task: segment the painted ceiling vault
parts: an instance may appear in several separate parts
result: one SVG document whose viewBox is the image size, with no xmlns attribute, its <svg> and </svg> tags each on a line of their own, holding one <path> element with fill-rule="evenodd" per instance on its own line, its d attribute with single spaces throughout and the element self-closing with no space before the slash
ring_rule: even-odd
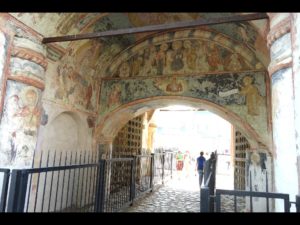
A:
<svg viewBox="0 0 300 225">
<path fill-rule="evenodd" d="M 174 22 L 195 20 L 201 18 L 212 18 L 224 16 L 229 16 L 236 13 L 12 13 L 10 14 L 45 37 L 49 37 L 103 31 L 152 25 L 165 24 Z M 249 22 L 231 23 L 206 26 L 200 27 L 204 29 L 211 29 L 226 35 L 234 40 L 246 44 L 251 50 L 255 52 L 260 61 L 266 66 L 269 62 L 269 54 L 265 42 L 265 34 L 268 28 L 267 20 L 258 20 Z M 98 64 L 104 63 L 105 64 L 121 51 L 149 35 L 151 33 L 141 33 L 139 34 L 123 35 L 106 38 L 101 38 L 97 39 L 101 46 L 101 55 Z M 63 42 L 56 43 L 60 46 L 67 49 L 71 47 L 78 48 L 86 43 L 88 40 L 83 41 Z"/>
<path fill-rule="evenodd" d="M 101 125 L 107 114 L 131 102 L 153 97 L 180 96 L 203 99 L 213 102 L 238 115 L 246 122 L 251 125 L 262 138 L 262 142 L 268 145 L 267 104 L 267 93 L 264 89 L 267 83 L 266 73 L 270 60 L 269 51 L 266 40 L 269 25 L 267 19 L 253 21 L 228 23 L 163 31 L 121 35 L 99 38 L 65 42 L 59 42 L 44 45 L 49 61 L 46 73 L 46 85 L 43 98 L 62 106 L 81 111 L 95 118 L 96 126 Z M 235 15 L 237 13 L 11 13 L 9 14 L 44 37 L 51 37 L 68 35 L 81 34 L 172 23 L 176 22 L 225 17 Z M 255 108 L 256 102 L 260 107 Z M 54 49 L 60 49 L 57 53 Z M 129 97 L 126 93 L 132 93 Z"/>
</svg>

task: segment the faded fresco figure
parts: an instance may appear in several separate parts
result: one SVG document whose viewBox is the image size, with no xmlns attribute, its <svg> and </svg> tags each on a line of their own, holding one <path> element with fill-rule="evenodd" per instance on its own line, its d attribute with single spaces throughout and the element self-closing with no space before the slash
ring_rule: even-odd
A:
<svg viewBox="0 0 300 225">
<path fill-rule="evenodd" d="M 121 78 L 125 78 L 130 76 L 130 67 L 128 63 L 129 62 L 125 62 L 120 66 L 119 73 L 119 77 Z"/>
<path fill-rule="evenodd" d="M 142 50 L 140 50 L 136 56 L 135 57 L 135 58 L 132 63 L 132 76 L 138 76 L 143 65 L 143 57 L 144 51 Z"/>
<path fill-rule="evenodd" d="M 172 70 L 177 72 L 181 70 L 184 66 L 183 59 L 182 42 L 183 41 L 174 41 L 172 44 L 173 53 L 172 56 L 171 68 Z"/>
<path fill-rule="evenodd" d="M 2 159 L 4 161 L 2 165 L 11 165 L 26 166 L 24 167 L 30 166 L 32 155 L 34 150 L 38 127 L 40 123 L 40 110 L 38 106 L 39 97 L 39 93 L 34 87 L 22 85 L 21 86 L 9 84 L 9 90 L 12 91 L 12 94 L 7 100 L 4 107 L 4 115 L 2 121 L 4 125 L 4 130 L 0 131 L 2 138 L 7 140 L 7 143 L 0 143 L 0 146 L 4 151 L 6 155 L 6 160 Z"/>
<path fill-rule="evenodd" d="M 144 76 L 151 75 L 155 75 L 157 74 L 157 70 L 155 66 L 156 54 L 156 47 L 153 45 L 149 46 L 151 47 L 145 49 L 144 56 L 144 63 L 142 71 L 144 71 L 139 75 Z"/>
<path fill-rule="evenodd" d="M 107 106 L 109 108 L 113 106 L 113 105 L 120 104 L 121 91 L 121 87 L 120 85 L 116 85 L 112 90 L 110 94 L 108 99 Z"/>
<path fill-rule="evenodd" d="M 208 63 L 210 66 L 211 70 L 216 71 L 220 71 L 224 69 L 223 66 L 222 60 L 220 56 L 218 47 L 215 44 L 211 43 L 210 42 L 207 52 L 208 56 L 207 61 L 208 59 Z"/>
<path fill-rule="evenodd" d="M 193 48 L 192 43 L 190 40 L 185 40 L 183 44 L 184 46 L 183 56 L 185 67 L 185 71 L 188 72 L 195 71 L 196 67 L 196 64 L 197 56 L 195 48 Z"/>
<path fill-rule="evenodd" d="M 179 81 L 178 83 L 176 77 L 173 77 L 171 82 L 166 86 L 166 92 L 182 92 L 183 90 L 182 84 Z"/>
<path fill-rule="evenodd" d="M 164 73 L 164 68 L 166 65 L 166 52 L 168 49 L 168 44 L 166 43 L 164 43 L 160 45 L 160 49 L 156 55 L 156 63 L 157 71 L 157 75 L 163 75 Z"/>
<path fill-rule="evenodd" d="M 259 109 L 258 105 L 262 103 L 263 99 L 258 90 L 252 83 L 253 83 L 253 78 L 249 76 L 245 76 L 243 79 L 243 86 L 241 89 L 240 94 L 244 95 L 246 98 L 246 103 L 248 111 L 249 114 L 252 115 L 256 116 L 260 114 L 259 113 L 258 109 Z"/>
<path fill-rule="evenodd" d="M 21 96 L 21 98 L 24 105 L 12 116 L 15 117 L 21 117 L 23 122 L 23 126 L 22 129 L 24 129 L 24 133 L 27 135 L 31 135 L 32 136 L 36 134 L 36 130 L 39 124 L 40 112 L 41 111 L 37 108 L 38 98 L 38 94 L 34 89 L 28 88 Z"/>
<path fill-rule="evenodd" d="M 227 67 L 228 70 L 233 71 L 238 71 L 242 69 L 242 65 L 240 61 L 239 57 L 237 53 L 234 53 L 230 56 L 229 61 Z"/>
</svg>

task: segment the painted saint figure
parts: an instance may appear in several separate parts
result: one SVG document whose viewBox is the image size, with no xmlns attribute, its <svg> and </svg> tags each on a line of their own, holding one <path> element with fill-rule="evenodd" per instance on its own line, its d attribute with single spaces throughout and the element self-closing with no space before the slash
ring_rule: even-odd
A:
<svg viewBox="0 0 300 225">
<path fill-rule="evenodd" d="M 160 49 L 156 55 L 156 61 L 157 73 L 158 75 L 162 75 L 164 71 L 164 67 L 166 66 L 166 52 L 168 49 L 168 44 L 166 43 L 164 43 L 160 45 Z"/>
<path fill-rule="evenodd" d="M 180 71 L 184 66 L 183 59 L 182 42 L 183 41 L 174 41 L 172 44 L 173 51 L 172 58 L 173 59 L 171 63 L 171 69 L 174 71 Z"/>
<path fill-rule="evenodd" d="M 12 116 L 17 117 L 21 117 L 23 121 L 23 125 L 24 133 L 27 135 L 31 135 L 31 136 L 35 135 L 38 124 L 39 126 L 40 111 L 37 107 L 38 98 L 38 94 L 35 90 L 30 88 L 25 91 L 22 97 L 23 97 L 23 102 L 24 106 L 17 112 Z"/>
<path fill-rule="evenodd" d="M 258 109 L 257 105 L 261 104 L 262 100 L 263 101 L 262 97 L 259 93 L 258 89 L 252 84 L 253 80 L 253 78 L 249 76 L 245 76 L 243 79 L 243 86 L 241 89 L 240 94 L 245 95 L 246 99 L 247 109 L 248 107 L 248 113 L 251 115 L 259 115 Z"/>
<path fill-rule="evenodd" d="M 194 71 L 196 69 L 196 65 L 197 55 L 195 50 L 192 46 L 192 42 L 189 40 L 185 40 L 183 46 L 184 44 L 184 49 L 183 53 L 184 63 L 186 66 L 188 70 L 186 71 Z"/>
<path fill-rule="evenodd" d="M 179 82 L 177 82 L 176 77 L 173 77 L 171 82 L 166 86 L 166 91 L 169 92 L 179 92 L 183 91 L 183 88 L 181 83 Z"/>
<path fill-rule="evenodd" d="M 118 85 L 116 85 L 112 91 L 109 96 L 107 105 L 109 109 L 112 105 L 119 104 L 120 100 L 121 92 L 121 87 Z"/>
</svg>

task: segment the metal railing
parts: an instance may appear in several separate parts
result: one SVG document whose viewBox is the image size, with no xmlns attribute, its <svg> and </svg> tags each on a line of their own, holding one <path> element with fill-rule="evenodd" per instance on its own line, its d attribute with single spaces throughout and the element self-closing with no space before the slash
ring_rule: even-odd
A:
<svg viewBox="0 0 300 225">
<path fill-rule="evenodd" d="M 215 151 L 215 158 L 207 160 L 205 164 L 204 171 L 204 187 L 201 187 L 200 192 L 200 212 L 213 212 L 215 207 L 215 182 L 216 178 L 217 158 L 217 154 Z"/>
<path fill-rule="evenodd" d="M 268 178 L 266 172 L 266 192 L 258 192 L 252 190 L 252 177 L 250 172 L 250 191 L 238 190 L 229 190 L 215 189 L 215 178 L 216 174 L 217 156 L 216 160 L 213 165 L 211 170 L 205 172 L 209 173 L 205 181 L 204 187 L 201 188 L 200 199 L 200 212 L 228 212 L 229 205 L 233 204 L 233 212 L 254 212 L 253 202 L 253 198 L 266 198 L 265 211 L 270 213 L 270 201 L 277 199 L 282 199 L 284 202 L 284 212 L 290 212 L 291 203 L 296 205 L 296 212 L 300 212 L 300 196 L 297 194 L 295 202 L 290 202 L 289 198 L 289 194 L 277 193 L 272 193 L 268 192 Z M 247 197 L 249 200 L 250 210 L 245 211 L 245 205 L 241 208 L 239 200 L 243 200 L 244 205 Z M 222 203 L 226 203 L 226 207 L 223 207 Z"/>
<path fill-rule="evenodd" d="M 94 204 L 96 185 L 95 178 L 99 172 L 99 164 L 86 164 L 82 165 L 58 166 L 57 167 L 39 168 L 16 170 L 12 170 L 8 202 L 7 211 L 11 212 L 79 212 L 94 211 Z"/>
<path fill-rule="evenodd" d="M 38 167 L 34 168 L 26 169 L 0 169 L 0 179 L 2 174 L 1 205 L 1 212 L 109 212 L 117 212 L 132 204 L 135 199 L 141 197 L 143 194 L 153 190 L 155 178 L 159 178 L 157 184 L 161 184 L 171 176 L 172 172 L 169 167 L 171 156 L 165 156 L 165 152 L 161 154 L 141 155 L 128 158 L 115 158 L 107 160 L 100 160 L 97 154 L 80 153 L 68 154 L 64 156 L 61 152 L 58 157 L 55 152 L 51 157 L 48 151 L 47 157 L 40 155 L 39 160 L 32 164 Z"/>
<path fill-rule="evenodd" d="M 9 169 L 0 169 L 0 184 L 3 184 L 0 187 L 0 212 L 5 212 L 6 205 L 7 199 L 8 187 L 9 183 L 10 171 Z"/>
</svg>

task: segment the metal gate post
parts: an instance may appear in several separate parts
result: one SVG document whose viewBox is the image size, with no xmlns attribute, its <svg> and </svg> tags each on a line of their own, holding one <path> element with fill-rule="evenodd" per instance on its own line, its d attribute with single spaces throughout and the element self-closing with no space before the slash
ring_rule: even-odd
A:
<svg viewBox="0 0 300 225">
<path fill-rule="evenodd" d="M 150 168 L 150 184 L 151 192 L 153 191 L 153 187 L 154 175 L 154 153 L 151 153 L 151 160 L 150 165 L 151 163 Z"/>
<path fill-rule="evenodd" d="M 27 171 L 23 170 L 12 170 L 10 188 L 9 192 L 9 196 L 7 210 L 9 212 L 22 212 L 24 211 L 25 201 L 27 189 L 28 175 Z"/>
<path fill-rule="evenodd" d="M 5 173 L 4 174 L 3 182 L 1 191 L 2 193 L 1 192 L 0 207 L 0 212 L 5 212 L 6 204 L 8 189 L 9 179 L 10 173 L 10 169 L 3 169 L 1 172 Z"/>
<path fill-rule="evenodd" d="M 165 161 L 165 152 L 163 152 L 162 157 L 162 184 L 164 184 L 164 175 Z"/>
<path fill-rule="evenodd" d="M 296 198 L 296 212 L 300 212 L 300 195 L 297 195 Z"/>
<path fill-rule="evenodd" d="M 173 179 L 173 151 L 171 154 L 171 179 Z"/>
<path fill-rule="evenodd" d="M 96 179 L 97 183 L 96 189 L 95 204 L 95 212 L 104 212 L 105 206 L 106 188 L 106 178 L 105 174 L 106 168 L 106 160 L 100 160 L 99 163 L 98 175 Z"/>
<path fill-rule="evenodd" d="M 130 196 L 131 206 L 133 203 L 133 201 L 135 197 L 136 192 L 135 188 L 136 189 L 135 183 L 136 179 L 135 180 L 136 170 L 136 164 L 137 158 L 138 157 L 134 156 L 131 164 L 131 172 L 130 189 Z"/>
<path fill-rule="evenodd" d="M 210 212 L 210 191 L 208 187 L 202 187 L 200 190 L 200 212 Z"/>
</svg>

